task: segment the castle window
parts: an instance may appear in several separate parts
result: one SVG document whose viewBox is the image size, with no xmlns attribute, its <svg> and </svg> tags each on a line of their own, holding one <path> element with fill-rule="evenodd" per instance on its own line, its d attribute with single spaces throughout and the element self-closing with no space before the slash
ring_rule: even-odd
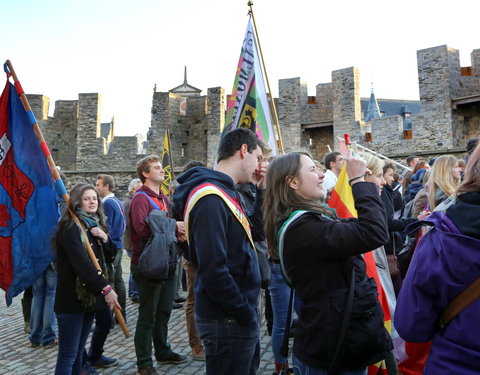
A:
<svg viewBox="0 0 480 375">
<path fill-rule="evenodd" d="M 181 153 L 181 157 L 185 157 L 185 150 L 188 145 L 188 143 L 182 143 Z"/>
<path fill-rule="evenodd" d="M 189 136 L 190 131 L 189 133 L 189 131 L 185 131 L 187 137 L 188 136 Z"/>
<path fill-rule="evenodd" d="M 412 139 L 412 129 L 407 129 L 409 130 L 404 130 L 403 133 L 403 138 L 406 139 Z"/>
<path fill-rule="evenodd" d="M 204 135 L 207 135 L 208 134 L 208 130 L 204 130 Z"/>
<path fill-rule="evenodd" d="M 370 143 L 372 142 L 372 133 L 365 133 L 365 142 Z"/>
</svg>

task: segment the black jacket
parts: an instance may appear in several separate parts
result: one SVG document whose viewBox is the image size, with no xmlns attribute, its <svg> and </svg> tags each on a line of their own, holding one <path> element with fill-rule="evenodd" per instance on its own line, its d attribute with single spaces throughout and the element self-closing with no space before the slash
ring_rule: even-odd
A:
<svg viewBox="0 0 480 375">
<path fill-rule="evenodd" d="M 194 287 L 196 316 L 206 319 L 224 319 L 232 318 L 242 325 L 258 325 L 257 305 L 260 288 L 260 277 L 257 257 L 243 227 L 220 197 L 213 195 L 207 195 L 198 200 L 190 214 L 189 225 L 190 260 L 197 270 L 197 274 Z M 210 183 L 221 189 L 233 200 L 239 202 L 233 181 L 228 175 L 202 167 L 197 167 L 189 170 L 176 179 L 181 184 L 175 189 L 173 214 L 178 220 L 182 219 L 186 203 L 192 190 L 204 183 Z M 261 209 L 263 201 L 261 191 L 258 191 L 253 210 L 249 216 L 254 241 L 264 240 L 263 223 Z"/>
<path fill-rule="evenodd" d="M 381 199 L 384 206 L 385 211 L 388 225 L 389 235 L 389 239 L 384 245 L 384 247 L 386 254 L 393 254 L 394 250 L 396 254 L 401 251 L 403 245 L 403 241 L 402 237 L 399 232 L 403 231 L 408 225 L 418 220 L 414 218 L 394 219 L 393 189 L 389 185 L 385 185 L 382 190 Z"/>
<path fill-rule="evenodd" d="M 107 306 L 104 299 L 100 291 L 109 283 L 102 275 L 98 275 L 97 271 L 90 260 L 83 244 L 82 243 L 78 226 L 70 221 L 65 226 L 62 232 L 57 239 L 57 284 L 54 309 L 56 313 L 67 314 L 80 313 L 90 311 L 96 311 Z M 88 230 L 88 239 L 97 258 L 100 259 L 100 253 L 103 251 L 106 263 L 112 263 L 117 251 L 115 246 L 109 239 L 107 243 L 100 245 L 96 237 L 92 236 Z M 76 284 L 77 276 L 86 285 L 87 289 L 96 295 L 96 303 L 92 306 L 88 308 L 83 307 L 77 296 L 76 289 Z"/>
<path fill-rule="evenodd" d="M 366 278 L 366 266 L 360 254 L 376 249 L 386 242 L 388 238 L 387 223 L 376 185 L 366 182 L 360 182 L 352 187 L 358 219 L 330 220 L 312 213 L 305 214 L 292 223 L 285 234 L 284 253 L 287 273 L 302 303 L 299 319 L 295 333 L 294 354 L 303 362 L 314 367 L 328 369 L 336 347 L 348 289 L 351 281 L 352 264 L 355 264 L 357 283 Z M 354 355 L 346 351 L 341 368 L 346 369 L 357 369 L 376 362 L 384 357 L 384 353 L 390 346 L 383 324 L 383 319 L 378 332 L 371 332 L 385 341 L 385 346 L 369 358 L 353 359 Z M 376 304 L 375 313 L 383 315 L 378 301 L 375 297 Z M 329 296 L 336 291 L 343 292 L 338 295 Z"/>
</svg>

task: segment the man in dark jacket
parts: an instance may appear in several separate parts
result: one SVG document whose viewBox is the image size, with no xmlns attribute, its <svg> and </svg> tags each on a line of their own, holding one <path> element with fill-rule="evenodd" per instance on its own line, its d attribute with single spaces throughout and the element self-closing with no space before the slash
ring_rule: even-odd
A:
<svg viewBox="0 0 480 375">
<path fill-rule="evenodd" d="M 197 327 L 205 347 L 207 374 L 256 374 L 259 363 L 259 319 L 257 311 L 257 302 L 260 286 L 258 262 L 252 242 L 264 239 L 261 212 L 266 164 L 262 162 L 262 152 L 259 146 L 257 137 L 250 130 L 239 128 L 227 133 L 221 140 L 219 148 L 218 163 L 215 171 L 202 167 L 193 168 L 177 178 L 180 185 L 174 193 L 175 216 L 180 215 L 185 211 L 185 228 L 190 247 L 190 260 L 197 269 L 194 291 L 195 295 L 195 314 Z M 255 175 L 258 181 L 258 190 L 253 212 L 249 221 L 238 199 L 234 184 L 250 182 Z"/>
</svg>

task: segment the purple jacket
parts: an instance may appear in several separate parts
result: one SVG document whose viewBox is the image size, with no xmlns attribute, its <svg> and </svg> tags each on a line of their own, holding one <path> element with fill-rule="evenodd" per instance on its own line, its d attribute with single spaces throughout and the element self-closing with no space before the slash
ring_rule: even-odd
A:
<svg viewBox="0 0 480 375">
<path fill-rule="evenodd" d="M 468 375 L 480 374 L 480 298 L 471 304 L 458 315 L 442 331 L 438 327 L 438 320 L 441 313 L 452 300 L 480 276 L 480 239 L 463 235 L 445 212 L 435 212 L 423 223 L 434 226 L 420 241 L 398 297 L 394 320 L 395 327 L 402 338 L 411 342 L 426 342 L 432 339 L 432 348 L 424 372 L 431 375 L 444 374 Z"/>
</svg>

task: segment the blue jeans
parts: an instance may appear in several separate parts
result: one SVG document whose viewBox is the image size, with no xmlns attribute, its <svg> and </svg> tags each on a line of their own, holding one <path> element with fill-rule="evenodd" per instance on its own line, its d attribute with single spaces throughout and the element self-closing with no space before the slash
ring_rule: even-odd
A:
<svg viewBox="0 0 480 375">
<path fill-rule="evenodd" d="M 56 339 L 55 326 L 54 304 L 57 279 L 57 275 L 50 264 L 43 273 L 36 280 L 33 285 L 33 300 L 31 309 L 30 326 L 30 334 L 29 339 L 32 344 L 45 345 Z"/>
<path fill-rule="evenodd" d="M 107 305 L 106 307 L 95 312 L 95 328 L 92 336 L 90 349 L 88 355 L 88 359 L 91 364 L 93 364 L 100 359 L 104 351 L 104 345 L 111 328 L 112 320 L 113 319 L 112 312 Z"/>
<path fill-rule="evenodd" d="M 288 362 L 287 358 L 281 356 L 280 351 L 284 336 L 291 288 L 286 283 L 282 276 L 280 264 L 272 263 L 272 274 L 270 283 L 268 288 L 269 288 L 271 302 L 273 313 L 273 325 L 271 341 L 275 362 L 281 364 L 285 364 Z"/>
<path fill-rule="evenodd" d="M 296 375 L 327 375 L 327 370 L 323 369 L 314 368 L 307 365 L 302 362 L 292 354 L 293 365 L 294 373 Z M 341 370 L 339 375 L 367 375 L 367 368 L 360 370 Z"/>
<path fill-rule="evenodd" d="M 59 335 L 59 341 L 57 361 L 55 371 L 55 375 L 76 375 L 80 374 L 83 360 L 83 355 L 85 344 L 89 334 L 93 321 L 94 313 L 80 313 L 76 314 L 57 314 L 57 319 Z"/>
<path fill-rule="evenodd" d="M 259 366 L 260 358 L 260 349 L 259 328 L 258 323 L 253 323 L 246 327 L 241 326 L 233 319 L 210 320 L 195 316 L 196 326 L 202 340 L 206 357 L 206 375 L 252 375 L 256 374 Z"/>
</svg>

